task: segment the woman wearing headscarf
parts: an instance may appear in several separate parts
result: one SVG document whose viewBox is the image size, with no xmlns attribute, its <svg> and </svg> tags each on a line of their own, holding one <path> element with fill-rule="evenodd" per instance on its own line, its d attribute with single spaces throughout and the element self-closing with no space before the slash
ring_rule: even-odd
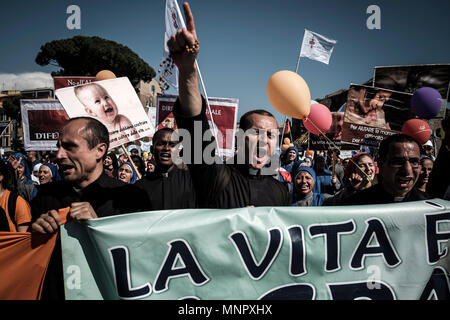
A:
<svg viewBox="0 0 450 320">
<path fill-rule="evenodd" d="M 314 187 L 316 183 L 316 175 L 315 171 L 311 168 L 307 166 L 298 166 L 293 173 L 293 201 L 292 206 L 321 206 L 324 200 L 324 196 L 322 194 L 314 192 Z"/>
<path fill-rule="evenodd" d="M 113 178 L 117 178 L 118 172 L 119 163 L 115 154 L 116 153 L 111 152 L 107 154 L 103 163 L 104 170 L 107 175 Z"/>
<path fill-rule="evenodd" d="M 125 162 L 120 165 L 120 166 L 118 170 L 118 180 L 125 182 L 125 183 L 134 184 L 137 179 L 137 174 L 133 167 L 133 165 L 129 162 Z"/>
<path fill-rule="evenodd" d="M 61 179 L 58 169 L 55 165 L 48 163 L 46 163 L 41 166 L 39 170 L 39 177 L 40 185 L 41 185 L 55 181 L 60 181 Z"/>
<path fill-rule="evenodd" d="M 25 199 L 26 201 L 30 202 L 32 197 L 32 193 L 34 188 L 33 182 L 31 178 L 31 173 L 29 168 L 25 160 L 26 156 L 21 153 L 17 153 L 12 155 L 8 158 L 9 163 L 16 172 L 17 182 L 17 188 L 19 195 Z"/>
<path fill-rule="evenodd" d="M 376 175 L 378 170 L 376 164 L 371 156 L 368 153 L 362 152 L 353 156 L 344 170 L 344 187 L 332 197 L 326 199 L 324 203 L 325 206 L 329 206 L 340 205 L 343 200 L 357 192 L 368 188 L 377 183 Z"/>
<path fill-rule="evenodd" d="M 291 174 L 292 172 L 293 166 L 295 165 L 299 162 L 298 157 L 298 150 L 294 145 L 293 147 L 289 147 L 283 154 L 281 157 L 281 167 Z"/>
<path fill-rule="evenodd" d="M 38 163 L 33 166 L 32 176 L 31 176 L 33 183 L 33 184 L 38 185 L 40 184 L 39 179 L 39 170 L 42 165 L 42 163 Z"/>
</svg>

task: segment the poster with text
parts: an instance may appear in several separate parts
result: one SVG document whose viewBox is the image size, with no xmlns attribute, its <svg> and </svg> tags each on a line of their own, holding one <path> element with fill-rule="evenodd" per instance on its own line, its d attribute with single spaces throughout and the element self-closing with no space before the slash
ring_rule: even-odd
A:
<svg viewBox="0 0 450 320">
<path fill-rule="evenodd" d="M 230 157 L 234 155 L 235 142 L 234 135 L 235 135 L 238 109 L 239 100 L 234 98 L 225 98 L 209 97 L 209 103 L 213 117 L 214 123 L 218 130 L 220 135 L 218 139 L 220 154 L 225 157 Z M 157 95 L 157 112 L 156 116 L 157 122 L 157 129 L 168 127 L 173 129 L 177 129 L 176 122 L 172 110 L 177 97 L 176 95 Z M 207 116 L 211 129 L 212 127 L 209 112 L 207 110 Z"/>
<path fill-rule="evenodd" d="M 430 64 L 428 65 L 417 65 L 395 66 L 376 66 L 374 70 L 373 86 L 412 94 L 418 89 L 422 87 L 430 87 L 435 89 L 440 93 L 443 100 L 441 112 L 435 118 L 444 118 L 448 99 L 450 84 L 450 64 Z"/>
<path fill-rule="evenodd" d="M 54 83 L 54 89 L 56 90 L 62 88 L 81 85 L 88 84 L 96 81 L 96 77 L 91 77 L 79 76 L 75 77 L 71 76 L 70 77 L 62 76 L 55 76 L 57 77 L 53 77 Z"/>
<path fill-rule="evenodd" d="M 34 99 L 32 100 L 20 100 L 21 105 L 22 123 L 24 138 L 25 151 L 54 151 L 58 150 L 56 146 L 60 131 L 63 126 L 69 117 L 61 104 L 58 100 L 50 99 L 46 100 Z"/>
<path fill-rule="evenodd" d="M 343 142 L 374 147 L 378 147 L 379 143 L 385 138 L 391 135 L 401 132 L 402 125 L 409 119 L 415 118 L 410 106 L 411 94 L 373 87 L 351 84 L 348 93 L 347 102 L 344 115 L 342 139 Z"/>
<path fill-rule="evenodd" d="M 126 76 L 121 78 L 111 79 L 95 82 L 79 86 L 58 89 L 55 94 L 63 106 L 70 118 L 85 116 L 92 117 L 103 123 L 108 128 L 110 139 L 110 148 L 114 148 L 135 140 L 145 137 L 153 135 L 152 127 L 149 122 L 149 119 L 137 95 L 135 90 Z"/>
<path fill-rule="evenodd" d="M 326 138 L 321 135 L 315 135 L 310 132 L 309 139 L 309 150 L 331 150 L 336 149 L 336 146 L 340 150 L 355 150 L 359 149 L 359 145 L 350 144 L 342 142 L 343 124 L 344 116 L 344 112 L 331 112 L 332 116 L 332 123 L 330 129 L 325 133 Z"/>
</svg>

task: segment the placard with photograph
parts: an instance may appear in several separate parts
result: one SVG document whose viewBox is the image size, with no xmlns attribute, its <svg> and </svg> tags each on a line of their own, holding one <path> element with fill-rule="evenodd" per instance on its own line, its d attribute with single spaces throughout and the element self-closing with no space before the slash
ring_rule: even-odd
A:
<svg viewBox="0 0 450 320">
<path fill-rule="evenodd" d="M 154 135 L 154 130 L 150 124 L 149 119 L 137 95 L 135 90 L 127 77 L 117 78 L 94 82 L 83 85 L 58 89 L 55 94 L 63 106 L 70 118 L 86 116 L 95 118 L 103 123 L 107 127 L 110 137 L 110 149 L 120 146 L 126 143 L 146 137 Z"/>
</svg>

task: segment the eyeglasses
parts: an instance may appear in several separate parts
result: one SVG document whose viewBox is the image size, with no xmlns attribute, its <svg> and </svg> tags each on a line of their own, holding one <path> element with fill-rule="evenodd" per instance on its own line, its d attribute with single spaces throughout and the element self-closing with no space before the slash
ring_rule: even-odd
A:
<svg viewBox="0 0 450 320">
<path fill-rule="evenodd" d="M 418 158 L 412 158 L 408 159 L 406 158 L 394 158 L 389 161 L 389 165 L 392 167 L 396 168 L 400 168 L 404 166 L 406 162 L 409 162 L 411 166 L 413 169 L 417 169 L 420 165 L 420 159 Z"/>
</svg>

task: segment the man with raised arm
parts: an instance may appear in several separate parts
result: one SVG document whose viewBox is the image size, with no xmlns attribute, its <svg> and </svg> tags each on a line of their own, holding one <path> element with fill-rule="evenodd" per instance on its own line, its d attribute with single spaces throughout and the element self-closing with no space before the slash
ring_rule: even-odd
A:
<svg viewBox="0 0 450 320">
<path fill-rule="evenodd" d="M 206 101 L 201 97 L 198 81 L 198 74 L 195 61 L 199 47 L 193 16 L 187 2 L 183 4 L 186 20 L 186 29 L 180 30 L 167 41 L 171 56 L 179 71 L 179 97 L 174 106 L 174 112 L 178 127 L 186 130 L 190 133 L 191 145 L 190 149 L 183 139 L 184 148 L 189 148 L 191 152 L 192 161 L 189 167 L 198 197 L 198 203 L 200 207 L 215 208 L 235 208 L 251 206 L 284 206 L 290 204 L 288 190 L 282 183 L 276 180 L 276 173 L 278 157 L 275 152 L 278 141 L 278 125 L 273 115 L 263 110 L 256 110 L 248 112 L 241 117 L 240 127 L 245 133 L 240 147 L 236 156 L 223 164 L 216 158 L 213 164 L 205 158 L 214 158 L 214 150 L 207 148 L 209 143 L 202 140 L 203 134 L 210 128 L 206 116 Z M 194 136 L 194 129 L 196 125 L 201 125 L 202 136 Z M 193 145 L 202 141 L 201 157 Z"/>
</svg>

